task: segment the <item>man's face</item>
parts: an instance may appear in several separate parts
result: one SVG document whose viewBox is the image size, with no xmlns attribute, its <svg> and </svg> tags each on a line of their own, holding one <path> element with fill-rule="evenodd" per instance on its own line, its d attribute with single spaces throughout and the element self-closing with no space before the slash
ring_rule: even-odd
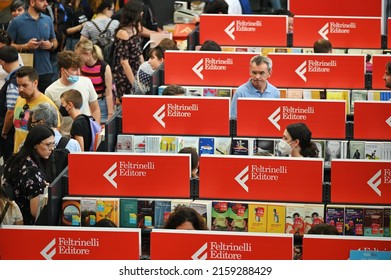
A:
<svg viewBox="0 0 391 280">
<path fill-rule="evenodd" d="M 17 77 L 17 81 L 18 89 L 20 97 L 21 97 L 29 101 L 30 100 L 31 100 L 34 94 L 37 89 L 38 82 L 36 81 L 30 81 L 29 77 L 27 76 L 23 77 Z"/>
<path fill-rule="evenodd" d="M 390 88 L 391 90 L 391 73 L 389 73 L 387 69 L 386 67 L 385 73 L 383 77 L 383 78 L 385 82 L 385 87 Z"/>
<path fill-rule="evenodd" d="M 47 0 L 31 0 L 30 3 L 33 8 L 34 8 L 37 13 L 44 12 L 45 12 L 48 5 Z"/>
<path fill-rule="evenodd" d="M 250 66 L 250 73 L 251 81 L 254 87 L 258 89 L 259 89 L 265 84 L 267 79 L 270 77 L 271 73 L 271 72 L 268 71 L 267 65 L 266 63 L 262 63 L 259 65 L 254 64 L 256 63 L 252 63 Z"/>
</svg>

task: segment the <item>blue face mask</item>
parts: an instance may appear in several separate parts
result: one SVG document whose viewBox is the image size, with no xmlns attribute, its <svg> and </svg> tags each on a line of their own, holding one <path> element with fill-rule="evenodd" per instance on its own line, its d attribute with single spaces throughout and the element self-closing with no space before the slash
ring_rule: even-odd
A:
<svg viewBox="0 0 391 280">
<path fill-rule="evenodd" d="M 79 76 L 77 75 L 70 75 L 67 70 L 66 72 L 68 76 L 67 81 L 71 83 L 75 83 L 79 80 Z"/>
</svg>

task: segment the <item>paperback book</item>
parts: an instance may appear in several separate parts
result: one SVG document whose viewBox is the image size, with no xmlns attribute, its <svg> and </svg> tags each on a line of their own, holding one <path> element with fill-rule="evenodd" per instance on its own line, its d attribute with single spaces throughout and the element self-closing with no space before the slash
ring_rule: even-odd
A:
<svg viewBox="0 0 391 280">
<path fill-rule="evenodd" d="M 266 232 L 267 230 L 267 205 L 265 204 L 254 204 L 250 203 L 249 205 L 248 222 L 248 232 Z"/>
</svg>

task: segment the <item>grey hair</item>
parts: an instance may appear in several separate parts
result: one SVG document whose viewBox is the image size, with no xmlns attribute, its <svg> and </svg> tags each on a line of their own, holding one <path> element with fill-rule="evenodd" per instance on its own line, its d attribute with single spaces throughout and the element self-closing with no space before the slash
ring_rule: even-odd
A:
<svg viewBox="0 0 391 280">
<path fill-rule="evenodd" d="M 262 64 L 260 63 L 265 63 L 267 66 L 268 71 L 271 71 L 272 69 L 272 60 L 270 58 L 263 56 L 259 55 L 255 55 L 257 56 L 252 57 L 250 61 L 250 65 L 254 63 L 258 66 Z"/>
<path fill-rule="evenodd" d="M 58 115 L 56 110 L 51 104 L 47 103 L 41 103 L 39 104 L 32 109 L 35 120 L 43 120 L 45 124 L 52 128 L 56 128 L 58 125 Z"/>
</svg>

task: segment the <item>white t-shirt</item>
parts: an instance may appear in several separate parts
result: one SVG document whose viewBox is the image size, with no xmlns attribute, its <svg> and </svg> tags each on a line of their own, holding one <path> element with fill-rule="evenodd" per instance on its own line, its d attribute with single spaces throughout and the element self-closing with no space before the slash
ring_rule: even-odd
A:
<svg viewBox="0 0 391 280">
<path fill-rule="evenodd" d="M 12 205 L 10 205 L 7 211 L 1 224 L 2 225 L 13 225 L 16 223 L 14 222 L 22 221 L 23 219 L 23 217 L 21 211 L 19 207 L 14 200 L 13 202 L 12 200 Z M 6 204 L 6 203 L 4 200 L 0 200 L 3 210 Z M 1 211 L 0 215 L 0 217 L 2 213 Z"/>
<path fill-rule="evenodd" d="M 45 91 L 45 95 L 51 99 L 56 105 L 59 108 L 61 104 L 60 99 L 62 93 L 68 90 L 73 89 L 78 90 L 81 94 L 83 99 L 83 103 L 81 109 L 81 113 L 91 117 L 91 113 L 89 103 L 96 101 L 98 97 L 93 85 L 90 79 L 86 77 L 80 76 L 77 82 L 69 85 L 65 85 L 58 79 L 48 87 Z M 61 125 L 60 130 L 61 134 L 65 135 L 69 135 L 72 124 L 72 117 L 61 117 Z"/>
<path fill-rule="evenodd" d="M 239 0 L 225 0 L 227 3 L 229 7 L 228 10 L 228 14 L 242 14 L 242 8 Z"/>
</svg>

